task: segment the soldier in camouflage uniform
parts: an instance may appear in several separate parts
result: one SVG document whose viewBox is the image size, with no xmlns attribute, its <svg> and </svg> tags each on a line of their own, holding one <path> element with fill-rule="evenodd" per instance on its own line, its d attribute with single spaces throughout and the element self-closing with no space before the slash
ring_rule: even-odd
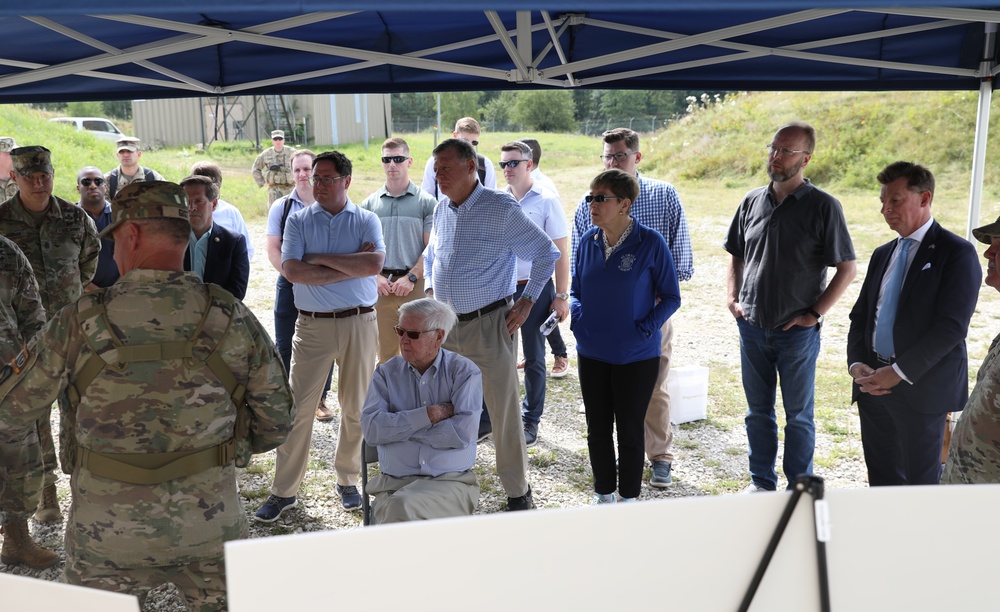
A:
<svg viewBox="0 0 1000 612">
<path fill-rule="evenodd" d="M 36 427 L 30 427 L 9 436 L 0 431 L 0 470 L 10 469 L 16 477 L 6 488 L 0 487 L 0 531 L 4 534 L 0 562 L 11 565 L 24 564 L 34 569 L 45 569 L 58 562 L 58 555 L 37 545 L 30 537 L 27 520 L 35 510 L 34 505 L 25 501 L 38 499 L 38 485 L 42 482 L 42 467 Z M 0 359 L 4 364 L 13 359 L 21 347 L 41 329 L 46 320 L 45 314 L 30 264 L 17 245 L 0 235 Z M 26 491 L 28 486 L 35 487 L 33 491 Z"/>
<path fill-rule="evenodd" d="M 284 130 L 273 130 L 271 134 L 273 146 L 265 150 L 255 159 L 252 169 L 252 174 L 259 187 L 268 186 L 269 206 L 276 200 L 289 194 L 294 186 L 294 180 L 291 165 L 291 156 L 295 151 L 292 147 L 284 147 Z"/>
<path fill-rule="evenodd" d="M 10 151 L 17 147 L 15 140 L 11 137 L 0 137 L 0 202 L 6 201 L 17 193 L 17 183 L 9 176 L 12 169 L 12 163 L 10 155 Z"/>
<path fill-rule="evenodd" d="M 108 172 L 105 176 L 107 184 L 107 198 L 112 199 L 117 192 L 133 182 L 150 181 L 164 181 L 163 177 L 156 171 L 142 166 L 138 162 L 142 155 L 140 147 L 140 139 L 133 137 L 122 137 L 116 143 L 119 166 Z"/>
<path fill-rule="evenodd" d="M 100 245 L 94 223 L 84 210 L 72 203 L 52 195 L 53 169 L 49 150 L 39 146 L 18 147 L 11 151 L 13 166 L 11 176 L 17 183 L 20 192 L 0 206 L 0 232 L 18 245 L 31 264 L 46 313 L 51 317 L 61 308 L 77 299 L 94 276 L 98 260 Z M 39 522 L 54 522 L 62 519 L 56 494 L 55 451 L 49 420 L 39 421 L 39 437 L 46 471 L 45 484 L 35 517 Z"/>
<path fill-rule="evenodd" d="M 978 372 L 975 386 L 963 410 L 953 433 L 943 474 L 940 483 L 945 484 L 967 484 L 1000 483 L 1000 379 L 1000 334 L 994 339 Z M 983 253 L 988 262 L 985 283 L 1000 292 L 1000 218 L 995 222 L 973 230 L 973 236 L 990 247 Z"/>
<path fill-rule="evenodd" d="M 62 468 L 71 471 L 72 498 L 65 538 L 67 583 L 138 595 L 141 604 L 150 589 L 169 581 L 179 588 L 191 610 L 210 611 L 226 609 L 223 542 L 248 536 L 248 525 L 237 489 L 236 466 L 245 466 L 252 454 L 274 449 L 286 439 L 294 418 L 291 394 L 275 347 L 251 311 L 227 292 L 181 270 L 190 232 L 185 191 L 171 182 L 142 182 L 125 188 L 112 203 L 113 222 L 103 233 L 113 234 L 121 278 L 114 286 L 84 295 L 74 305 L 57 313 L 23 353 L 24 369 L 0 384 L 0 428 L 25 428 L 48 414 L 52 400 L 66 388 L 73 398 L 73 408 L 61 414 Z"/>
</svg>

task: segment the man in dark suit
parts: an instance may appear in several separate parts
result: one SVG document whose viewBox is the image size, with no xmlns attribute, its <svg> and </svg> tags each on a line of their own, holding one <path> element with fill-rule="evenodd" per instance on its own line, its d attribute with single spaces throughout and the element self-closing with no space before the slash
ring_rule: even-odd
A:
<svg viewBox="0 0 1000 612">
<path fill-rule="evenodd" d="M 188 197 L 192 231 L 190 244 L 185 256 L 184 270 L 196 272 L 205 282 L 220 285 L 242 301 L 246 293 L 249 274 L 249 261 L 245 237 L 213 223 L 212 214 L 218 202 L 218 188 L 209 177 L 202 176 L 189 176 L 180 182 Z"/>
<path fill-rule="evenodd" d="M 858 402 L 862 439 L 870 486 L 939 483 L 943 437 L 947 412 L 961 410 L 968 398 L 968 364 L 965 339 L 978 296 L 981 272 L 973 245 L 944 228 L 930 216 L 935 180 L 928 168 L 902 161 L 888 165 L 880 174 L 882 213 L 887 223 L 900 237 L 874 250 L 860 294 L 851 313 L 847 352 L 849 371 L 854 380 L 853 398 Z"/>
</svg>

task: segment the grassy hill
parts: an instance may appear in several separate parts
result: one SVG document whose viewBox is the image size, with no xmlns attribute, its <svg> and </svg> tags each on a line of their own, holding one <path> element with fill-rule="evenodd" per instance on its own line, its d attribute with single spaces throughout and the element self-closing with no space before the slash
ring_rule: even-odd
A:
<svg viewBox="0 0 1000 612">
<path fill-rule="evenodd" d="M 733 184 L 762 184 L 766 182 L 763 150 L 778 125 L 796 119 L 810 122 L 818 131 L 817 149 L 807 173 L 817 184 L 850 189 L 872 189 L 877 171 L 894 160 L 906 159 L 929 166 L 946 188 L 968 188 L 976 117 L 977 92 L 769 92 L 734 94 L 698 108 L 644 145 L 644 163 L 677 181 L 707 180 Z M 1000 116 L 993 111 L 987 160 L 1000 156 Z M 986 178 L 991 197 L 996 199 L 1000 178 L 988 165 Z"/>
</svg>

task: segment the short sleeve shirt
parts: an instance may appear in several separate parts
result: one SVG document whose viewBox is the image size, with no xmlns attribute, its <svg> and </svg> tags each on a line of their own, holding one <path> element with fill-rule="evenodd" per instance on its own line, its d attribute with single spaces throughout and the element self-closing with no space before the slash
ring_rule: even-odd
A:
<svg viewBox="0 0 1000 612">
<path fill-rule="evenodd" d="M 833 197 L 807 181 L 779 205 L 770 189 L 770 185 L 753 190 L 746 195 L 735 215 L 723 246 L 726 251 L 744 262 L 743 279 L 739 300 L 749 323 L 762 328 L 775 328 L 808 311 L 816 302 L 825 289 L 827 268 L 842 262 L 854 260 L 855 254 L 841 204 Z"/>
</svg>

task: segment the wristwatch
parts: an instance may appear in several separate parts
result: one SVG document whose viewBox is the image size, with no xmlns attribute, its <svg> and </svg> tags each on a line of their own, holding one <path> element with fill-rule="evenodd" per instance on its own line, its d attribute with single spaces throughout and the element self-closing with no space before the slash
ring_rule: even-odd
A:
<svg viewBox="0 0 1000 612">
<path fill-rule="evenodd" d="M 808 308 L 808 312 L 817 319 L 817 322 L 822 322 L 822 315 L 812 308 Z"/>
<path fill-rule="evenodd" d="M 558 298 L 563 299 L 563 300 L 568 302 L 570 297 L 568 293 L 555 293 L 555 297 Z"/>
<path fill-rule="evenodd" d="M 407 275 L 407 279 L 412 283 L 416 283 L 419 280 L 417 276 L 413 273 L 411 272 Z"/>
</svg>

